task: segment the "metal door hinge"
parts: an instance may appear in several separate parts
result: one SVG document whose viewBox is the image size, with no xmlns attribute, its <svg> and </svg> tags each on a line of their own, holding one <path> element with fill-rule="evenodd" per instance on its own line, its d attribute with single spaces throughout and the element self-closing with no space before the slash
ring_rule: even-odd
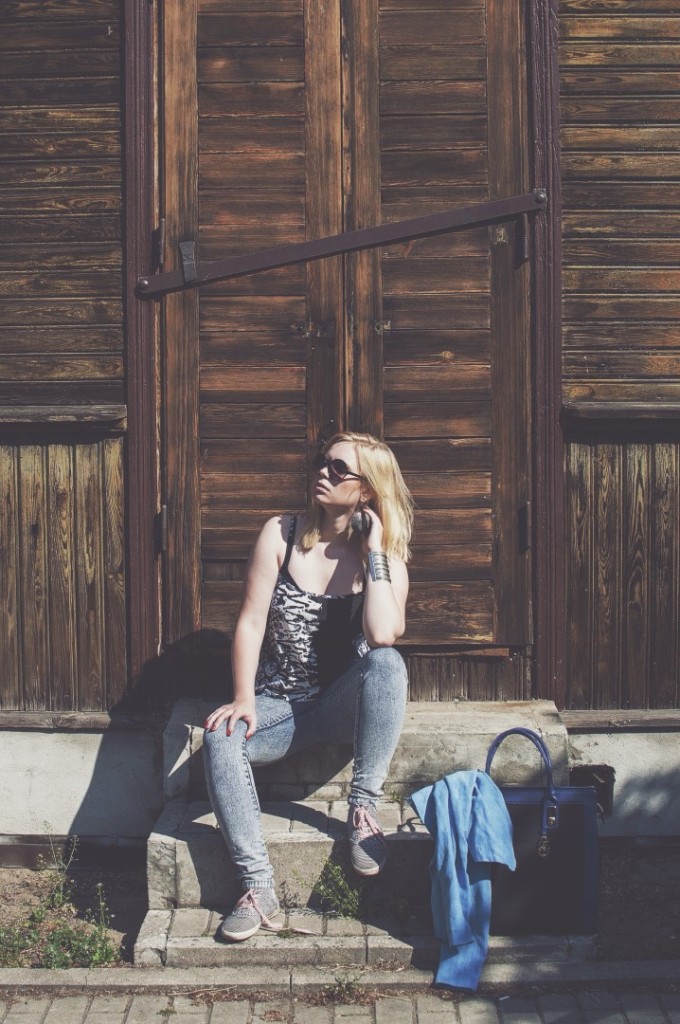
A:
<svg viewBox="0 0 680 1024">
<path fill-rule="evenodd" d="M 188 240 L 179 243 L 181 266 L 184 282 L 186 284 L 197 280 L 197 247 L 195 241 Z"/>
<path fill-rule="evenodd" d="M 519 507 L 517 514 L 518 545 L 521 554 L 531 549 L 532 527 L 531 502 L 527 502 Z"/>
<path fill-rule="evenodd" d="M 157 554 L 165 553 L 167 549 L 168 529 L 168 510 L 167 505 L 163 504 L 155 517 L 155 545 Z"/>
</svg>

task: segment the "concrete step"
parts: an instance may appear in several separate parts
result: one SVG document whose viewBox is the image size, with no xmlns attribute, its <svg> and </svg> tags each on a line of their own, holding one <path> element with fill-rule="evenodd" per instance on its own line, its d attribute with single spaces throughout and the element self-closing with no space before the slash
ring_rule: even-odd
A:
<svg viewBox="0 0 680 1024">
<path fill-rule="evenodd" d="M 408 705 L 404 726 L 385 787 L 385 793 L 393 799 L 402 799 L 420 787 L 454 771 L 479 768 L 483 770 L 489 745 L 499 733 L 511 727 L 523 726 L 539 733 L 546 742 L 552 758 L 556 784 L 566 784 L 568 780 L 568 736 L 556 707 L 552 701 L 502 702 L 454 702 L 413 702 Z M 308 749 L 282 762 L 254 769 L 260 799 L 275 801 L 314 799 L 332 801 L 347 798 L 351 774 L 351 752 L 348 747 L 324 743 Z M 203 723 L 214 705 L 188 699 L 176 703 L 164 734 L 164 771 L 166 800 L 199 800 L 207 798 L 202 759 Z M 541 765 L 537 752 L 527 740 L 513 737 L 502 746 L 494 762 L 494 778 L 501 783 L 527 784 L 541 779 Z"/>
<path fill-rule="evenodd" d="M 238 898 L 241 890 L 208 801 L 170 800 L 148 841 L 147 864 L 150 909 L 193 908 L 226 909 Z M 299 802 L 262 802 L 263 827 L 279 893 L 289 903 L 304 907 L 315 904 L 314 889 L 328 860 L 345 866 L 348 879 L 355 877 L 349 866 L 345 831 L 347 804 L 343 801 L 308 800 Z M 429 903 L 430 886 L 428 866 L 432 853 L 432 840 L 409 806 L 395 801 L 386 801 L 380 805 L 380 822 L 384 829 L 389 853 L 387 866 L 377 878 L 364 880 L 364 895 L 375 907 L 401 905 L 425 906 Z"/>
<path fill-rule="evenodd" d="M 222 914 L 206 909 L 181 909 L 149 912 L 135 946 L 135 963 L 142 966 L 195 967 L 304 967 L 368 968 L 378 971 L 399 971 L 409 967 L 432 971 L 439 961 L 439 941 L 433 936 L 430 911 L 424 909 L 398 918 L 369 917 L 361 921 L 290 909 L 279 919 L 285 927 L 281 933 L 261 932 L 244 943 L 223 943 L 217 937 Z M 594 958 L 594 941 L 591 937 L 551 936 L 496 937 L 491 936 L 487 964 L 582 962 Z M 295 934 L 296 928 L 313 934 Z"/>
</svg>

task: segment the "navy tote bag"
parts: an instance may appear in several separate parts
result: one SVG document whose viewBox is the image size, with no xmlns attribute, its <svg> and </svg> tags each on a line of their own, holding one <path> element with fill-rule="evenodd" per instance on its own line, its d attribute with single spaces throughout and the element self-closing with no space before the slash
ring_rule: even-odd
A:
<svg viewBox="0 0 680 1024">
<path fill-rule="evenodd" d="M 493 882 L 491 933 L 499 935 L 534 934 L 592 934 L 596 927 L 599 870 L 596 791 L 593 786 L 555 787 L 553 780 L 552 762 L 547 748 L 541 737 L 529 729 L 515 728 L 501 733 L 492 743 L 487 756 L 486 771 L 490 775 L 494 755 L 507 736 L 519 734 L 532 742 L 542 756 L 545 778 L 544 786 L 506 786 L 501 788 L 513 826 L 513 842 L 517 863 L 514 873 L 499 864 Z"/>
</svg>

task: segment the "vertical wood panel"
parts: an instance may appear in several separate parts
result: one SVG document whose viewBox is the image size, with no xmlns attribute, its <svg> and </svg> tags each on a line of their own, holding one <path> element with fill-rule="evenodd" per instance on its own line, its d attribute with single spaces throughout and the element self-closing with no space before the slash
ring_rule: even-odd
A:
<svg viewBox="0 0 680 1024">
<path fill-rule="evenodd" d="M 168 543 L 164 566 L 165 641 L 171 643 L 196 631 L 200 623 L 200 521 L 198 440 L 199 436 L 199 330 L 197 289 L 192 289 L 164 298 L 164 396 L 165 402 L 163 436 L 166 473 L 166 500 L 168 508 Z M 179 242 L 198 240 L 198 109 L 196 68 L 197 56 L 197 0 L 169 0 L 164 4 L 163 69 L 164 95 L 165 209 L 167 244 L 166 271 L 180 267 Z"/>
<path fill-rule="evenodd" d="M 304 9 L 305 69 L 306 205 L 306 239 L 336 234 L 342 232 L 342 176 L 341 129 L 340 0 L 328 0 L 323 4 L 306 0 Z M 328 435 L 344 426 L 344 407 L 340 348 L 344 326 L 342 284 L 342 257 L 309 262 L 306 266 L 308 295 L 307 308 L 310 335 L 307 370 L 307 435 L 310 446 L 317 446 L 321 431 Z"/>
<path fill-rule="evenodd" d="M 568 707 L 588 708 L 592 706 L 592 623 L 591 619 L 593 592 L 592 557 L 592 463 L 590 450 L 586 445 L 570 444 L 567 454 L 567 506 L 568 544 L 567 550 L 568 582 L 567 608 L 568 654 L 567 674 L 568 684 Z"/>
<path fill-rule="evenodd" d="M 50 653 L 49 707 L 58 710 L 70 710 L 77 707 L 76 688 L 78 650 L 73 562 L 75 549 L 73 493 L 74 489 L 73 448 L 66 445 L 52 445 L 47 450 L 48 562 L 49 595 Z"/>
<path fill-rule="evenodd" d="M 0 706 L 4 709 L 20 709 L 22 705 L 22 695 L 19 622 L 19 557 L 17 459 L 16 447 L 0 446 L 0 565 L 2 569 L 2 581 L 0 585 L 0 694 Z"/>
<path fill-rule="evenodd" d="M 650 707 L 677 707 L 678 695 L 678 675 L 680 671 L 678 656 L 680 629 L 680 545 L 679 541 L 680 523 L 680 484 L 679 447 L 677 443 L 655 445 L 652 455 L 652 487 L 650 498 L 651 581 L 650 608 Z"/>
<path fill-rule="evenodd" d="M 123 451 L 123 439 L 112 439 L 102 442 L 103 482 L 102 489 L 105 513 L 103 523 L 103 561 L 106 689 L 106 708 L 114 708 L 125 695 L 127 678 L 126 639 L 124 502 Z"/>
<path fill-rule="evenodd" d="M 21 510 L 20 533 L 21 554 L 20 563 L 20 583 L 22 630 L 23 706 L 27 710 L 38 710 L 48 706 L 49 650 L 47 601 L 48 597 L 45 475 L 45 449 L 36 445 L 22 447 L 19 462 L 20 496 L 19 505 Z"/>
<path fill-rule="evenodd" d="M 645 708 L 649 703 L 649 636 L 648 627 L 649 605 L 649 565 L 650 543 L 649 531 L 650 467 L 649 447 L 639 444 L 628 444 L 625 451 L 624 515 L 626 543 L 624 553 L 623 585 L 625 592 L 624 624 L 625 632 L 622 697 L 622 706 Z"/>
<path fill-rule="evenodd" d="M 105 679 L 104 674 L 103 565 L 103 506 L 101 462 L 101 451 L 99 445 L 84 445 L 77 448 L 75 454 L 75 570 L 77 605 L 78 664 L 77 682 L 78 706 L 81 710 L 101 710 L 104 706 Z"/>
<path fill-rule="evenodd" d="M 378 0 L 363 0 L 359 3 L 345 0 L 343 4 L 343 112 L 346 208 L 344 230 L 353 230 L 370 227 L 381 223 L 381 172 L 380 161 Z M 345 257 L 346 319 L 345 335 L 347 378 L 346 388 L 351 428 L 383 436 L 383 333 L 375 327 L 382 318 L 382 294 L 379 250 L 368 250 Z"/>
<path fill-rule="evenodd" d="M 621 603 L 618 583 L 621 571 L 621 454 L 619 446 L 602 444 L 595 447 L 593 477 L 593 529 L 594 533 L 593 548 L 594 569 L 593 574 L 593 635 L 590 641 L 594 645 L 593 666 L 593 702 L 596 707 L 610 708 L 619 706 L 621 687 Z"/>
<path fill-rule="evenodd" d="M 491 229 L 491 335 L 494 540 L 493 563 L 494 593 L 494 635 L 497 643 L 531 642 L 529 552 L 519 550 L 518 519 L 520 508 L 530 497 L 527 453 L 529 449 L 529 262 L 521 263 L 517 222 Z M 487 0 L 488 61 L 488 119 L 489 199 L 527 192 L 528 127 L 527 123 L 524 57 L 524 31 L 519 0 Z"/>
</svg>

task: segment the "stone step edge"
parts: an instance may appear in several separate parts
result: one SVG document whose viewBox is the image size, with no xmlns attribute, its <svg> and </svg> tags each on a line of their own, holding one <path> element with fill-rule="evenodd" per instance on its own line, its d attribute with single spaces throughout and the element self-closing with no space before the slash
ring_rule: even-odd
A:
<svg viewBox="0 0 680 1024">
<path fill-rule="evenodd" d="M 342 934 L 280 935 L 262 932 L 243 943 L 221 943 L 214 937 L 222 915 L 206 910 L 152 910 L 147 913 L 135 945 L 134 960 L 136 966 L 182 968 L 246 966 L 286 966 L 315 964 L 340 967 L 396 966 L 401 970 L 414 966 L 430 969 L 437 965 L 439 955 L 439 942 L 432 934 L 392 935 L 388 930 L 350 920 L 331 919 Z M 546 962 L 588 962 L 595 956 L 595 941 L 593 936 L 490 936 L 488 963 Z M 321 915 L 286 912 L 285 926 L 323 928 Z M 182 917 L 195 926 L 204 920 L 207 924 L 200 933 L 171 936 L 176 924 Z"/>
</svg>

